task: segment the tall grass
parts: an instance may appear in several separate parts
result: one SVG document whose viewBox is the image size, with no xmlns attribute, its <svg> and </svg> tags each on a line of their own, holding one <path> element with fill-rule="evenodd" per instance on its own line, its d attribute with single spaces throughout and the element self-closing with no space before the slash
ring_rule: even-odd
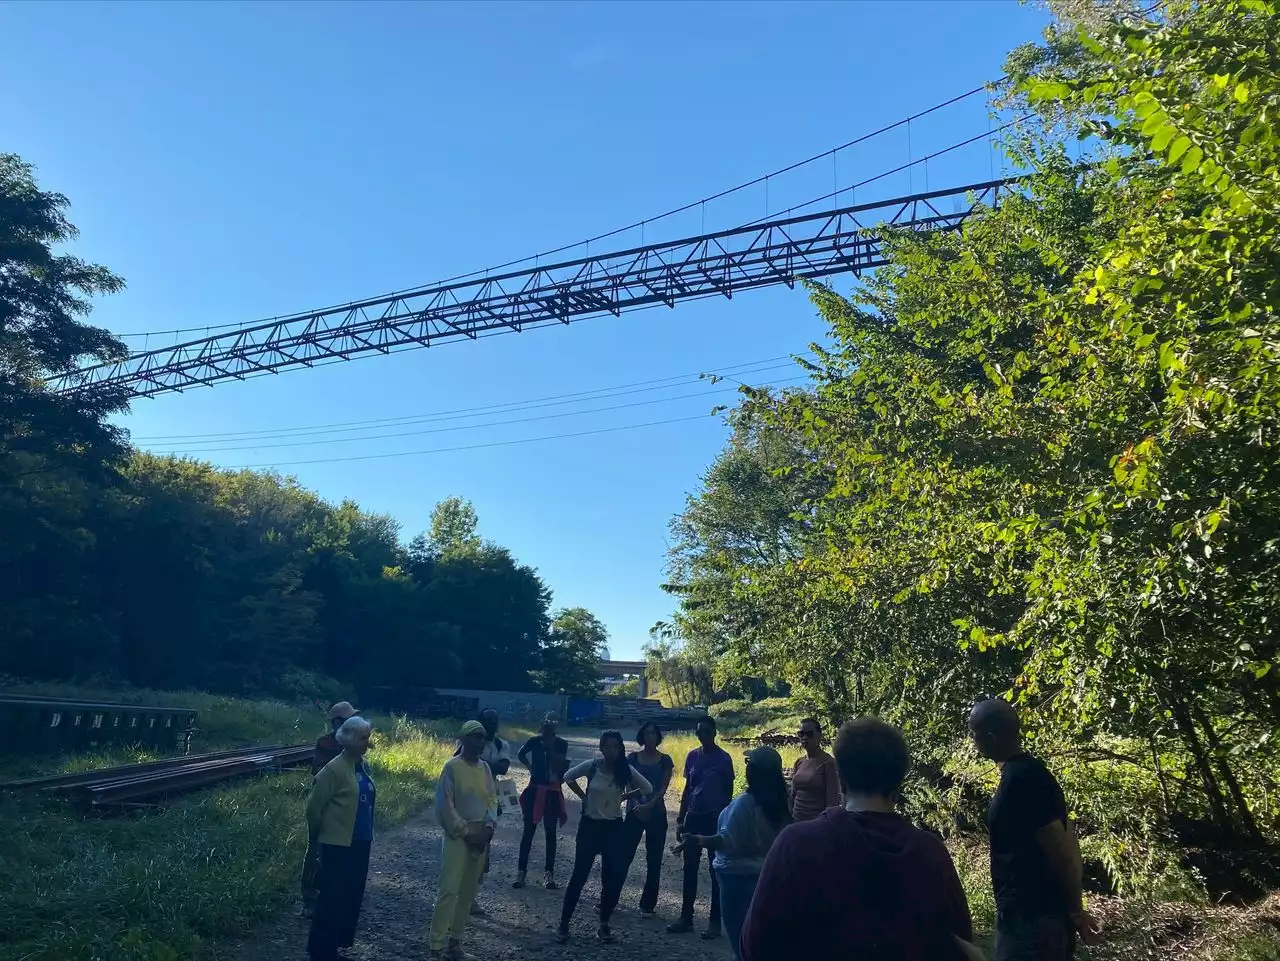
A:
<svg viewBox="0 0 1280 961">
<path fill-rule="evenodd" d="M 0 961 L 174 961 L 196 957 L 208 941 L 242 931 L 275 912 L 295 890 L 306 839 L 302 811 L 310 780 L 307 771 L 271 775 L 190 796 L 157 813 L 85 818 L 59 802 L 24 796 L 0 797 L 0 877 Z M 378 786 L 377 825 L 383 830 L 429 804 L 438 772 L 453 750 L 452 724 L 428 725 L 374 715 L 375 735 L 369 758 Z M 312 739 L 325 724 L 313 708 L 199 695 L 134 694 L 134 700 L 190 704 L 200 709 L 203 740 L 194 749 L 211 750 L 267 741 L 300 742 Z M 87 759 L 98 763 L 137 759 L 137 752 L 112 750 Z M 85 767 L 84 757 L 47 760 L 45 767 Z"/>
</svg>

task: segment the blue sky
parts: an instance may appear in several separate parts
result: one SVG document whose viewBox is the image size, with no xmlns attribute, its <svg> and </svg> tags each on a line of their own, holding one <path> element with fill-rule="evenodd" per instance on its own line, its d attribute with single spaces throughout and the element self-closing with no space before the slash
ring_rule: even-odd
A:
<svg viewBox="0 0 1280 961">
<path fill-rule="evenodd" d="M 0 146 L 36 164 L 42 185 L 68 194 L 81 237 L 76 249 L 126 277 L 127 291 L 99 303 L 93 320 L 123 333 L 235 323 L 371 296 L 511 260 L 640 220 L 822 151 L 995 78 L 1007 50 L 1037 36 L 1045 15 L 1015 2 L 955 3 L 392 3 L 0 4 Z M 195 451 L 224 466 L 276 464 L 331 500 L 347 497 L 401 520 L 406 538 L 425 526 L 433 503 L 454 493 L 474 501 L 483 532 L 541 571 L 561 606 L 587 606 L 611 628 L 614 656 L 637 656 L 652 622 L 670 615 L 672 600 L 661 591 L 668 523 L 721 447 L 727 431 L 716 417 L 523 444 L 507 442 L 699 415 L 727 398 L 680 376 L 802 352 L 824 332 L 803 294 L 780 288 L 557 328 L 295 372 L 138 402 L 124 421 L 142 448 Z M 728 227 L 905 162 L 987 129 L 985 103 L 976 98 L 817 164 L 705 207 L 707 228 Z M 986 179 L 1000 166 L 981 144 L 861 190 L 858 201 Z M 435 422 L 430 414 L 523 402 L 671 377 L 661 390 Z M 243 439 L 232 434 L 425 415 L 412 425 L 366 432 Z M 648 239 L 699 232 L 702 209 L 646 228 Z M 746 368 L 755 383 L 794 376 L 775 361 Z M 338 459 L 443 448 L 474 448 L 376 459 Z M 640 242 L 635 230 L 615 241 L 619 248 Z M 129 341 L 159 347 L 174 337 Z"/>
</svg>

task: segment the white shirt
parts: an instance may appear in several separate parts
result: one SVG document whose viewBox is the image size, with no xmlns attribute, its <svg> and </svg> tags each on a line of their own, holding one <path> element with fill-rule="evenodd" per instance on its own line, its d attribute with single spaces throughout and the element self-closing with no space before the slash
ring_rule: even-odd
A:
<svg viewBox="0 0 1280 961">
<path fill-rule="evenodd" d="M 585 776 L 589 777 L 584 805 L 584 815 L 595 820 L 617 820 L 622 818 L 622 802 L 624 789 L 615 783 L 612 771 L 606 766 L 600 757 L 578 763 L 566 771 L 563 780 L 568 782 Z M 629 765 L 631 772 L 630 789 L 638 790 L 643 794 L 651 794 L 654 789 L 650 782 L 633 767 Z M 593 764 L 596 768 L 594 775 L 590 774 Z"/>
<path fill-rule="evenodd" d="M 492 770 L 497 762 L 503 760 L 510 762 L 512 758 L 511 743 L 509 739 L 501 738 L 501 747 L 497 746 L 497 738 L 486 741 L 486 745 L 480 757 L 489 765 Z M 494 771 L 495 777 L 499 775 Z"/>
</svg>

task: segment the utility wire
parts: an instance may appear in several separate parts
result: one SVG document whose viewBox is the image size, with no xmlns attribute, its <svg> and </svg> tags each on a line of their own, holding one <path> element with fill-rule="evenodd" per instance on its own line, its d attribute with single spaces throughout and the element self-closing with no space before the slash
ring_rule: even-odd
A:
<svg viewBox="0 0 1280 961">
<path fill-rule="evenodd" d="M 544 414 L 480 424 L 468 424 L 389 433 L 379 435 L 295 441 L 280 443 L 252 443 L 243 446 L 209 447 L 200 448 L 193 451 L 186 448 L 165 452 L 171 454 L 196 453 L 203 454 L 245 450 L 258 450 L 373 441 L 512 425 L 613 411 L 733 392 L 739 390 L 737 385 L 728 387 L 721 387 L 672 396 L 573 411 Z M 765 382 L 754 386 L 775 386 L 806 379 L 806 374 L 794 377 Z"/>
<path fill-rule="evenodd" d="M 754 374 L 792 366 L 793 355 L 779 355 L 774 357 L 717 368 L 577 392 L 567 393 L 468 408 L 411 414 L 394 417 L 303 426 L 224 432 L 137 436 L 130 438 L 135 442 L 227 442 L 244 439 L 301 436 L 416 423 L 426 420 L 452 420 L 577 403 L 682 386 L 682 382 L 699 379 L 705 375 L 723 376 L 729 373 Z M 808 357 L 806 352 L 794 357 Z"/>
<path fill-rule="evenodd" d="M 449 277 L 420 286 L 434 287 L 506 269 L 584 246 L 671 217 L 768 181 L 773 178 L 835 155 L 842 151 L 882 135 L 986 91 L 989 85 L 984 84 L 931 106 L 919 112 L 854 138 L 845 143 L 721 191 L 618 228 L 532 255 Z M 279 316 L 252 321 L 154 331 L 145 331 L 116 334 L 120 338 L 160 337 L 178 334 L 249 328 L 277 321 L 283 318 Z M 394 297 L 419 287 L 413 287 L 386 293 L 385 297 Z"/>
<path fill-rule="evenodd" d="M 242 465 L 226 468 L 230 470 L 247 470 L 371 460 L 493 448 L 604 434 L 670 424 L 702 420 L 715 414 L 709 413 L 655 421 L 575 432 L 451 447 L 387 453 L 269 463 Z"/>
</svg>

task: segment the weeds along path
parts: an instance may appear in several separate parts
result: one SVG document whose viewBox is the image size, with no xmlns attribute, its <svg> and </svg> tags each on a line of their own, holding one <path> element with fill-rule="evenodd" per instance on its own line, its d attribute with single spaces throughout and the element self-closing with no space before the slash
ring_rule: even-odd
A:
<svg viewBox="0 0 1280 961">
<path fill-rule="evenodd" d="M 562 888 L 546 892 L 540 885 L 543 843 L 541 829 L 535 838 L 531 858 L 530 885 L 520 891 L 510 888 L 516 870 L 521 824 L 517 816 L 504 813 L 493 843 L 491 868 L 479 896 L 488 915 L 472 919 L 463 945 L 468 956 L 481 961 L 506 961 L 520 958 L 581 959 L 584 955 L 604 961 L 650 961 L 654 958 L 727 960 L 732 957 L 725 938 L 703 943 L 696 935 L 668 936 L 665 926 L 680 915 L 681 861 L 670 854 L 665 861 L 657 918 L 641 919 L 637 908 L 644 875 L 643 846 L 632 867 L 611 927 L 617 940 L 613 945 L 597 945 L 594 938 L 599 890 L 599 864 L 587 884 L 573 921 L 571 943 L 559 947 L 553 938 L 575 851 L 573 840 L 580 814 L 579 802 L 569 795 L 569 823 L 560 830 L 556 874 Z M 430 810 L 380 834 L 374 844 L 369 878 L 356 945 L 345 953 L 355 961 L 419 961 L 427 956 L 427 930 L 433 908 L 440 861 L 441 832 Z M 298 916 L 296 907 L 239 940 L 217 946 L 209 954 L 214 961 L 288 961 L 304 958 L 308 923 Z M 572 760 L 591 757 L 596 752 L 597 734 L 567 734 Z M 705 865 L 699 887 L 698 920 L 705 923 L 709 892 Z M 513 769 L 516 782 L 523 788 L 528 776 L 522 769 Z M 673 831 L 676 808 L 674 796 L 667 799 Z"/>
</svg>

